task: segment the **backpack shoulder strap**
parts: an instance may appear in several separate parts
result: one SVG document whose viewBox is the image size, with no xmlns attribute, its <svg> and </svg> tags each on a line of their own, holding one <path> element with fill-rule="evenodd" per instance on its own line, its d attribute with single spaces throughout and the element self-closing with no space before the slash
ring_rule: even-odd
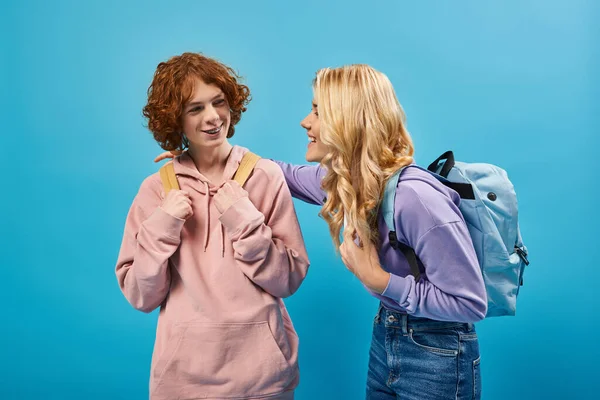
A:
<svg viewBox="0 0 600 400">
<path fill-rule="evenodd" d="M 401 172 L 407 167 L 403 167 L 391 176 L 388 180 L 385 187 L 381 207 L 381 211 L 389 231 L 389 241 L 392 248 L 401 251 L 407 260 L 411 269 L 411 273 L 414 277 L 417 283 L 420 279 L 420 270 L 419 268 L 416 254 L 411 247 L 398 241 L 395 226 L 395 203 L 396 191 Z"/>
<path fill-rule="evenodd" d="M 390 231 L 395 231 L 394 212 L 395 199 L 396 195 L 396 191 L 399 179 L 401 173 L 405 167 L 403 167 L 393 174 L 388 180 L 384 189 L 383 198 L 381 206 L 382 213 L 387 226 Z"/>
<path fill-rule="evenodd" d="M 162 166 L 159 171 L 160 177 L 163 185 L 164 191 L 166 196 L 171 189 L 179 190 L 179 186 L 174 169 L 173 162 L 171 161 Z"/>
<path fill-rule="evenodd" d="M 242 187 L 252 172 L 256 164 L 261 158 L 261 157 L 249 151 L 244 154 L 244 155 L 237 170 L 233 179 Z"/>
</svg>

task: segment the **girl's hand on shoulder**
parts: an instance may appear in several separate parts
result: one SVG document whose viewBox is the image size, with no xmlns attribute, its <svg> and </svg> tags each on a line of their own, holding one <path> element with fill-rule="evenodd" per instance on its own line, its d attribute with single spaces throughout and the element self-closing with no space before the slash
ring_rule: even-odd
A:
<svg viewBox="0 0 600 400">
<path fill-rule="evenodd" d="M 154 160 L 154 162 L 159 162 L 165 159 L 171 159 L 183 153 L 182 152 L 182 151 L 173 150 L 175 151 L 170 151 L 164 152 L 158 155 Z"/>
</svg>

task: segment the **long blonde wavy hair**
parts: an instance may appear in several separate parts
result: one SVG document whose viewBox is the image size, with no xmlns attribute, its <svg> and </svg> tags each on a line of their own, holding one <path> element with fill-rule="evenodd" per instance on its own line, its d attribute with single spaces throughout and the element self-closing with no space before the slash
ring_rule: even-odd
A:
<svg viewBox="0 0 600 400">
<path fill-rule="evenodd" d="M 337 249 L 341 245 L 340 236 L 346 216 L 346 232 L 352 235 L 358 234 L 363 244 L 370 242 L 375 245 L 379 244 L 377 215 L 386 182 L 399 168 L 412 163 L 414 151 L 412 140 L 405 126 L 405 114 L 397 98 L 393 87 L 387 76 L 367 65 L 359 64 L 330 69 L 326 68 L 319 70 L 313 84 L 313 90 L 318 106 L 320 125 L 320 140 L 330 149 L 321 162 L 328 170 L 321 184 L 327 195 L 327 199 L 320 213 L 329 226 L 330 233 Z"/>
</svg>

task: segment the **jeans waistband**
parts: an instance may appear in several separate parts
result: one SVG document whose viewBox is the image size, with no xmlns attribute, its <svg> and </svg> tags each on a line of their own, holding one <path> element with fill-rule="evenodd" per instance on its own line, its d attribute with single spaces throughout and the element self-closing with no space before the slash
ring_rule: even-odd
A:
<svg viewBox="0 0 600 400">
<path fill-rule="evenodd" d="M 473 330 L 473 325 L 474 324 L 448 321 L 441 321 L 420 317 L 416 317 L 393 310 L 388 309 L 384 305 L 380 303 L 376 320 L 383 322 L 386 328 L 392 328 L 401 329 L 404 334 L 408 333 L 411 330 L 416 332 L 421 331 L 428 331 L 440 329 L 463 328 L 469 330 Z"/>
</svg>

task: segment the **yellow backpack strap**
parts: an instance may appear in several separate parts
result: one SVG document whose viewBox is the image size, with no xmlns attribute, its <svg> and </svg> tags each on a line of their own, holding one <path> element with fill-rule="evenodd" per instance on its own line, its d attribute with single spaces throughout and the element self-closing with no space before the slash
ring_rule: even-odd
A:
<svg viewBox="0 0 600 400">
<path fill-rule="evenodd" d="M 178 182 L 175 174 L 174 167 L 172 161 L 165 164 L 161 167 L 159 171 L 164 190 L 166 196 L 171 189 L 179 190 Z"/>
<path fill-rule="evenodd" d="M 244 184 L 250 175 L 254 168 L 256 164 L 261 158 L 257 155 L 253 153 L 248 151 L 243 157 L 238 168 L 234 177 L 234 179 L 242 188 Z"/>
</svg>

